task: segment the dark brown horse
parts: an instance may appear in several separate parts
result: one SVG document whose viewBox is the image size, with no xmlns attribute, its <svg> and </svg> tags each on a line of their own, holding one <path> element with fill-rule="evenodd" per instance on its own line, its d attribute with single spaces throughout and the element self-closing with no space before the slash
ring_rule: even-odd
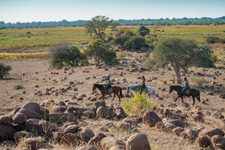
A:
<svg viewBox="0 0 225 150">
<path fill-rule="evenodd" d="M 94 84 L 93 87 L 93 93 L 97 87 L 97 89 L 99 89 L 102 95 L 102 99 L 106 98 L 105 97 L 105 94 L 112 94 L 113 92 L 114 95 L 113 99 L 111 100 L 113 101 L 116 95 L 118 96 L 119 100 L 119 102 L 121 102 L 120 98 L 123 97 L 122 90 L 121 88 L 116 86 L 112 86 L 112 92 L 110 93 L 109 93 L 105 91 L 105 87 L 102 85 L 98 84 Z"/>
</svg>

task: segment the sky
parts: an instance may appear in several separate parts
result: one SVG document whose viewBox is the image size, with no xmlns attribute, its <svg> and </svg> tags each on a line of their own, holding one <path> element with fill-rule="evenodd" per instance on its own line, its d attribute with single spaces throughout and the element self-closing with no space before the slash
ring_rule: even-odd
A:
<svg viewBox="0 0 225 150">
<path fill-rule="evenodd" d="M 83 20 L 89 20 L 94 17 L 98 15 L 103 15 L 115 20 L 122 19 L 142 19 L 177 18 L 181 18 L 185 17 L 192 18 L 210 17 L 215 18 L 225 16 L 225 0 L 0 0 L 0 21 L 15 23 L 16 22 L 48 21 L 60 21 L 64 19 L 68 21 Z"/>
</svg>

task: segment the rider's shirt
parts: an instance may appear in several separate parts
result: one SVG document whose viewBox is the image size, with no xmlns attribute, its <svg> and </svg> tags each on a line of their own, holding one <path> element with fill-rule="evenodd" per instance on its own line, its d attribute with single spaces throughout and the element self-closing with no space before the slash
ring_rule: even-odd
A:
<svg viewBox="0 0 225 150">
<path fill-rule="evenodd" d="M 111 85 L 111 81 L 108 79 L 107 81 L 108 85 Z"/>
<path fill-rule="evenodd" d="M 185 82 L 185 87 L 189 87 L 189 84 L 187 79 Z"/>
<path fill-rule="evenodd" d="M 142 82 L 143 85 L 145 85 L 145 79 L 143 79 Z"/>
</svg>

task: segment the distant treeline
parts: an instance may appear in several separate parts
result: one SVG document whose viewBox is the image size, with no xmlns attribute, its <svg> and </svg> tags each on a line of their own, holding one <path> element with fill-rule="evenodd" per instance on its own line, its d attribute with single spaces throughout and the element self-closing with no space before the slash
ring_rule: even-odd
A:
<svg viewBox="0 0 225 150">
<path fill-rule="evenodd" d="M 189 18 L 183 17 L 185 18 L 174 18 L 170 19 L 168 18 L 162 19 L 164 18 L 158 19 L 142 19 L 126 20 L 124 19 L 114 20 L 112 21 L 117 21 L 121 24 L 119 25 L 155 25 L 161 26 L 180 25 L 210 25 L 212 24 L 216 26 L 217 25 L 224 25 L 225 23 L 225 16 L 217 18 L 201 17 L 203 18 Z M 24 28 L 47 28 L 49 27 L 70 26 L 74 27 L 79 26 L 84 26 L 86 20 L 82 20 L 72 21 L 63 20 L 61 21 L 41 22 L 29 22 L 23 23 L 19 22 L 15 23 L 5 23 L 4 21 L 0 21 L 0 29 L 15 28 L 19 28 L 17 29 Z"/>
</svg>

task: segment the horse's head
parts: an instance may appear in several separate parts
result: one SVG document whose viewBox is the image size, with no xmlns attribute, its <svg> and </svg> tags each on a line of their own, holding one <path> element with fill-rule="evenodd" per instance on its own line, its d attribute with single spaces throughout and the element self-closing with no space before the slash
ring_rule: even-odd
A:
<svg viewBox="0 0 225 150">
<path fill-rule="evenodd" d="M 95 83 L 93 86 L 92 92 L 93 90 L 93 94 L 96 88 L 97 88 Z"/>
<path fill-rule="evenodd" d="M 172 85 L 171 87 L 170 85 L 170 88 L 169 93 L 170 93 L 174 90 Z"/>
</svg>

